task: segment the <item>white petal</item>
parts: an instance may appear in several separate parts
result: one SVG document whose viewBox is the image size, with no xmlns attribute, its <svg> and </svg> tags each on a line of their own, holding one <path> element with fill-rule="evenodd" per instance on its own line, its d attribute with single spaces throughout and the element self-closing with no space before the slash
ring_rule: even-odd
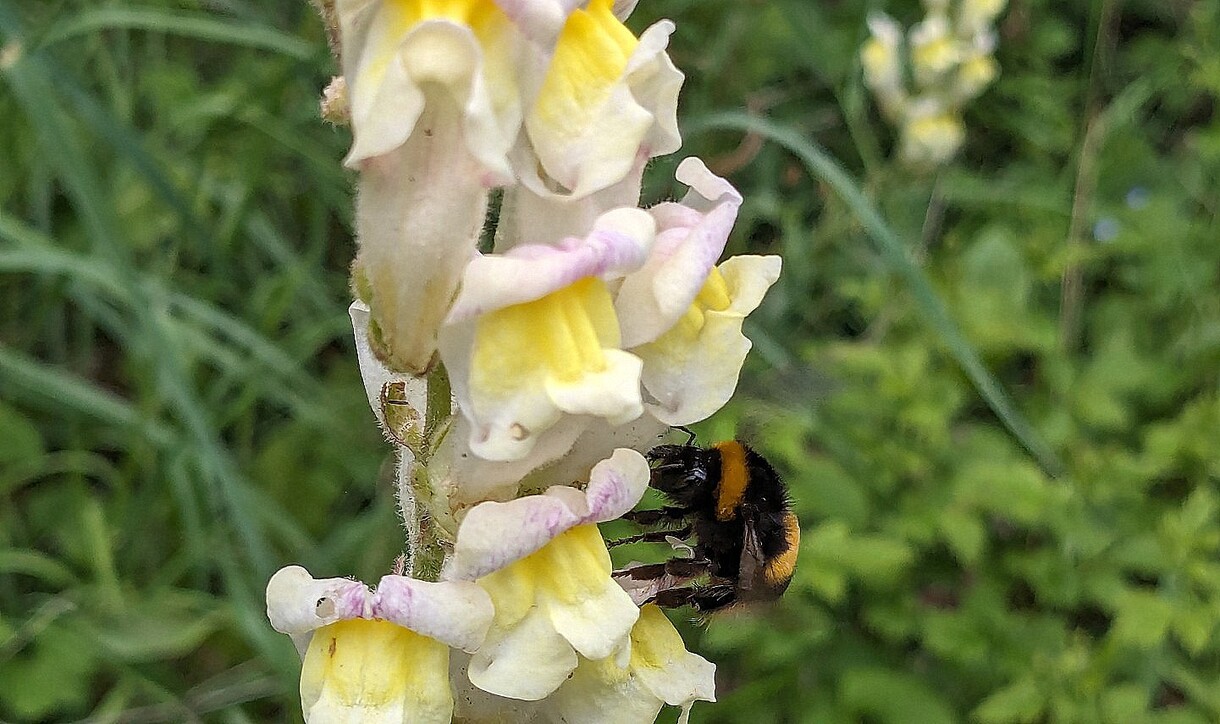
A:
<svg viewBox="0 0 1220 724">
<path fill-rule="evenodd" d="M 546 721 L 556 724 L 575 722 L 583 724 L 653 724 L 664 703 L 637 680 L 610 659 L 601 661 L 582 661 L 568 681 L 543 702 Z"/>
<path fill-rule="evenodd" d="M 741 368 L 752 343 L 740 332 L 745 316 L 759 305 L 767 290 L 779 276 L 780 257 L 739 256 L 730 259 L 719 267 L 730 288 L 731 305 L 723 311 L 708 310 L 704 312 L 704 324 L 695 337 L 689 337 L 678 329 L 634 350 L 645 362 L 641 379 L 645 388 L 656 401 L 648 407 L 651 415 L 672 426 L 686 425 L 706 418 L 722 407 L 733 394 Z"/>
<path fill-rule="evenodd" d="M 450 678 L 453 686 L 455 704 L 454 721 L 466 724 L 527 724 L 538 721 L 540 702 L 525 701 L 497 696 L 481 689 L 472 684 L 469 677 L 469 668 L 472 656 L 459 652 L 454 652 L 450 658 Z"/>
<path fill-rule="evenodd" d="M 378 3 L 355 12 L 342 1 L 338 7 L 344 51 L 344 73 L 348 84 L 353 126 L 353 145 L 345 163 L 359 169 L 364 161 L 391 152 L 418 131 L 418 122 L 427 105 L 444 101 L 461 109 L 454 121 L 456 136 L 462 148 L 479 160 L 488 186 L 506 183 L 512 178 L 506 155 L 515 138 L 522 114 L 511 68 L 515 51 L 513 38 L 486 38 L 489 47 L 483 48 L 471 28 L 446 19 L 425 19 L 401 33 L 401 9 L 391 9 L 388 3 Z"/>
<path fill-rule="evenodd" d="M 376 356 L 369 345 L 368 334 L 370 315 L 368 305 L 357 299 L 349 307 L 349 316 L 352 323 L 359 368 L 369 404 L 383 430 L 387 425 L 382 406 L 382 394 L 385 386 L 392 383 L 402 385 L 405 396 L 404 402 L 411 410 L 422 411 L 426 409 L 427 379 L 390 371 Z"/>
<path fill-rule="evenodd" d="M 370 345 L 390 368 L 421 375 L 432 362 L 438 331 L 458 287 L 462 271 L 473 254 L 485 219 L 488 191 L 479 179 L 479 167 L 458 144 L 454 109 L 443 104 L 431 104 L 419 122 L 431 136 L 420 135 L 391 153 L 368 160 L 360 177 L 357 209 L 358 253 L 355 270 L 357 286 L 371 310 Z"/>
<path fill-rule="evenodd" d="M 538 193 L 524 183 L 507 188 L 504 193 L 495 237 L 495 251 L 500 254 L 522 244 L 553 244 L 567 237 L 580 237 L 593 227 L 598 217 L 608 209 L 627 207 L 633 208 L 639 205 L 643 172 L 647 161 L 646 157 L 637 157 L 636 164 L 622 180 L 597 192 L 577 198 L 553 193 Z"/>
<path fill-rule="evenodd" d="M 624 425 L 611 426 L 605 420 L 593 420 L 586 425 L 577 439 L 561 457 L 557 456 L 547 465 L 538 468 L 526 481 L 530 488 L 544 489 L 554 485 L 564 485 L 576 481 L 589 479 L 591 469 L 596 463 L 609 457 L 616 449 L 621 447 L 646 452 L 661 442 L 670 427 L 647 413 Z"/>
<path fill-rule="evenodd" d="M 552 626 L 585 658 L 594 659 L 606 658 L 625 645 L 625 638 L 638 617 L 639 610 L 626 592 L 607 576 L 605 587 L 595 595 L 576 601 L 551 601 L 542 603 L 547 608 Z"/>
<path fill-rule="evenodd" d="M 578 659 L 570 644 L 553 628 L 548 618 L 542 610 L 535 608 L 511 628 L 500 632 L 474 654 L 469 667 L 470 681 L 482 690 L 505 697 L 530 701 L 542 699 L 555 690 L 576 666 Z"/>
<path fill-rule="evenodd" d="M 362 582 L 342 578 L 314 579 L 302 566 L 288 566 L 277 571 L 268 582 L 266 597 L 268 619 L 276 631 L 295 636 L 306 634 L 318 628 L 338 621 L 365 616 L 369 610 L 371 593 Z"/>
<path fill-rule="evenodd" d="M 674 27 L 670 21 L 661 21 L 644 31 L 628 59 L 620 78 L 607 88 L 607 79 L 598 76 L 570 77 L 550 90 L 545 87 L 537 105 L 525 115 L 526 139 L 510 153 L 515 167 L 520 170 L 520 180 L 536 193 L 580 198 L 609 187 L 625 179 L 638 164 L 638 160 L 674 152 L 681 145 L 676 119 L 677 95 L 684 78 L 664 52 Z M 595 88 L 589 100 L 556 90 L 575 84 Z M 579 73 L 593 64 L 574 63 L 564 69 Z M 581 105 L 582 99 L 597 105 Z"/>
<path fill-rule="evenodd" d="M 741 332 L 743 317 L 708 311 L 697 346 L 666 345 L 663 338 L 656 343 L 640 348 L 639 352 L 645 361 L 645 368 L 641 379 L 644 386 L 657 402 L 648 404 L 650 414 L 672 426 L 687 425 L 705 419 L 717 411 L 730 399 L 736 388 L 741 368 L 752 344 Z"/>
<path fill-rule="evenodd" d="M 605 371 L 587 375 L 571 383 L 550 379 L 546 381 L 546 392 L 553 406 L 563 412 L 575 415 L 588 415 L 604 418 L 612 425 L 623 424 L 639 417 L 644 412 L 639 393 L 639 383 L 643 362 L 633 354 L 615 349 L 604 350 L 607 365 Z"/>
<path fill-rule="evenodd" d="M 522 483 L 531 488 L 541 489 L 553 484 L 569 484 L 577 480 L 587 479 L 589 470 L 594 463 L 608 457 L 616 445 L 603 448 L 597 457 L 583 457 L 587 462 L 578 474 L 560 478 L 545 477 L 546 483 L 530 475 L 537 470 L 567 460 L 575 442 L 595 419 L 584 416 L 566 416 L 540 435 L 527 456 L 509 461 L 489 460 L 474 453 L 470 446 L 471 424 L 465 417 L 458 417 L 430 461 L 428 472 L 434 488 L 448 491 L 448 498 L 456 505 L 466 507 L 480 502 L 513 499 Z"/>
<path fill-rule="evenodd" d="M 686 708 L 695 700 L 715 701 L 715 665 L 697 655 L 687 651 L 678 632 L 656 605 L 642 607 L 639 620 L 632 632 L 633 649 L 631 668 L 642 684 L 665 703 Z"/>
</svg>

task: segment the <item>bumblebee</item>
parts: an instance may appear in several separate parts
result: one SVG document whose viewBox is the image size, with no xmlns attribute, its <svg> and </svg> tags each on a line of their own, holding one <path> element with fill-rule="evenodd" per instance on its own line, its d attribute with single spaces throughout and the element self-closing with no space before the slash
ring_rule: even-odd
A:
<svg viewBox="0 0 1220 724">
<path fill-rule="evenodd" d="M 632 511 L 626 518 L 652 530 L 613 543 L 694 541 L 687 550 L 691 557 L 674 557 L 664 563 L 632 566 L 617 573 L 629 588 L 646 591 L 642 603 L 652 602 L 663 607 L 689 606 L 704 615 L 738 604 L 774 600 L 786 590 L 793 576 L 800 536 L 799 522 L 792 511 L 788 490 L 776 471 L 763 457 L 739 441 L 729 440 L 704 448 L 692 444 L 659 446 L 647 453 L 652 469 L 650 485 L 662 493 L 670 504 L 657 510 Z"/>
</svg>

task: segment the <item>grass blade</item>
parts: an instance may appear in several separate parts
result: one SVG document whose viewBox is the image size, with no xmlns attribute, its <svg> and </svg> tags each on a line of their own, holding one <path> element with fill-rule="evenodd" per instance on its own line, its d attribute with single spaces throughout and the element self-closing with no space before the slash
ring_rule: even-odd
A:
<svg viewBox="0 0 1220 724">
<path fill-rule="evenodd" d="M 684 127 L 684 136 L 691 136 L 714 129 L 735 130 L 756 133 L 784 147 L 801 160 L 811 175 L 824 181 L 837 192 L 854 212 L 883 259 L 893 271 L 903 278 L 914 297 L 919 311 L 942 340 L 991 410 L 1048 474 L 1059 477 L 1064 471 L 1063 463 L 1020 412 L 996 379 L 987 369 L 975 349 L 961 332 L 924 272 L 911 257 L 907 248 L 861 191 L 855 180 L 831 157 L 814 143 L 795 132 L 771 121 L 737 112 L 725 112 L 702 116 Z"/>
</svg>

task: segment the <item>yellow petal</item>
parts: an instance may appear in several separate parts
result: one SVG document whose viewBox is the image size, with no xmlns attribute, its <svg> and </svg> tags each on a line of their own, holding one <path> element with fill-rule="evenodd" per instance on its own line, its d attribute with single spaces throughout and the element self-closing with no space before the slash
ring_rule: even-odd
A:
<svg viewBox="0 0 1220 724">
<path fill-rule="evenodd" d="M 549 377 L 564 382 L 574 382 L 586 374 L 603 372 L 606 368 L 605 348 L 617 348 L 619 341 L 618 325 L 609 291 L 600 279 L 586 278 L 540 299 L 491 312 L 478 321 L 472 362 L 471 383 L 474 388 L 490 395 L 506 392 Z"/>
<path fill-rule="evenodd" d="M 320 628 L 313 635 L 302 666 L 301 696 L 306 721 L 321 724 L 432 722 L 450 722 L 453 702 L 448 679 L 449 649 L 441 643 L 386 621 L 358 619 L 349 619 Z"/>
<path fill-rule="evenodd" d="M 589 114 L 603 104 L 625 71 L 628 60 L 639 41 L 612 13 L 612 0 L 592 0 L 587 9 L 574 11 L 569 17 L 560 35 L 551 64 L 540 91 L 534 110 L 538 121 L 567 129 L 567 135 L 576 136 L 587 126 Z"/>
</svg>

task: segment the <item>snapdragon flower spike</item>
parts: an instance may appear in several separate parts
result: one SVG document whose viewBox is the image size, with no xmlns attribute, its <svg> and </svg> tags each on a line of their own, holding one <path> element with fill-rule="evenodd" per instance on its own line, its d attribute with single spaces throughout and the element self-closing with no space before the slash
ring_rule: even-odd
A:
<svg viewBox="0 0 1220 724">
<path fill-rule="evenodd" d="M 620 424 L 638 417 L 643 412 L 639 386 L 641 363 L 637 357 L 621 350 L 619 328 L 607 282 L 640 267 L 647 255 L 655 233 L 655 222 L 645 211 L 623 208 L 604 213 L 584 239 L 571 237 L 556 245 L 521 245 L 506 253 L 475 257 L 466 268 L 460 292 L 441 331 L 440 350 L 463 414 L 471 424 L 470 449 L 487 460 L 518 460 L 528 455 L 539 435 L 566 415 L 589 416 Z"/>
<path fill-rule="evenodd" d="M 507 153 L 519 133 L 522 115 L 517 65 L 525 41 L 517 28 L 492 0 L 337 0 L 345 74 L 350 99 L 353 143 L 345 163 L 360 170 L 356 224 L 359 250 L 354 270 L 357 295 L 371 307 L 370 344 L 393 370 L 422 374 L 433 361 L 436 333 L 457 287 L 462 267 L 473 252 L 485 219 L 489 189 L 512 181 Z"/>
<path fill-rule="evenodd" d="M 493 615 L 491 600 L 479 586 L 462 582 L 431 583 L 399 576 L 383 576 L 375 592 L 358 581 L 336 578 L 317 580 L 298 565 L 279 570 L 267 584 L 267 615 L 274 629 L 291 636 L 302 656 L 301 697 L 305 721 L 320 724 L 348 722 L 399 724 L 406 721 L 438 724 L 451 721 L 453 702 L 448 674 L 450 647 L 473 652 L 483 641 Z"/>
<path fill-rule="evenodd" d="M 481 690 L 503 697 L 532 701 L 542 699 L 556 690 L 577 667 L 580 657 L 597 660 L 616 655 L 623 666 L 630 655 L 629 634 L 640 613 L 628 594 L 612 580 L 610 557 L 596 524 L 619 517 L 637 504 L 648 484 L 650 469 L 644 457 L 634 450 L 621 449 L 593 468 L 586 490 L 557 485 L 540 494 L 503 502 L 485 502 L 471 509 L 461 523 L 451 558 L 442 576 L 445 580 L 474 580 L 490 595 L 496 613 L 486 637 L 469 664 L 469 680 Z"/>
<path fill-rule="evenodd" d="M 589 0 L 571 11 L 558 35 L 544 75 L 524 118 L 525 133 L 511 155 L 520 180 L 536 193 L 580 198 L 622 181 L 642 159 L 674 152 L 681 146 L 676 117 L 677 96 L 684 78 L 664 53 L 674 26 L 670 21 L 659 21 L 636 38 L 615 14 L 630 10 L 631 3 L 615 3 L 611 0 Z"/>
</svg>

